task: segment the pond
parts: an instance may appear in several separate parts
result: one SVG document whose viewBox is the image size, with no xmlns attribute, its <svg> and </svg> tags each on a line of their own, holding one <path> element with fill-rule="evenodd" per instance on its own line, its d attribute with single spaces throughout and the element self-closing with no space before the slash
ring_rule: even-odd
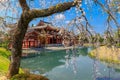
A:
<svg viewBox="0 0 120 80">
<path fill-rule="evenodd" d="M 88 53 L 90 50 L 90 48 L 79 48 L 81 49 L 70 50 L 52 51 L 48 52 L 48 51 L 42 53 L 34 57 L 24 58 L 21 61 L 21 67 L 29 69 L 31 73 L 37 74 L 41 74 L 47 77 L 51 80 L 120 80 L 120 65 L 117 65 L 109 63 L 102 62 L 98 60 L 93 59 L 90 57 L 89 57 Z"/>
</svg>

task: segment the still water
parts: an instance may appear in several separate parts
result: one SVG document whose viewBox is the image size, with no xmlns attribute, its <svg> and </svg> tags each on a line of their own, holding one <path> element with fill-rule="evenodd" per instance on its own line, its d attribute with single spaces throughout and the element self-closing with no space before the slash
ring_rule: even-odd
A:
<svg viewBox="0 0 120 80">
<path fill-rule="evenodd" d="M 47 77 L 51 80 L 120 80 L 120 65 L 118 65 L 102 62 L 98 60 L 93 59 L 88 56 L 89 55 L 88 53 L 90 49 L 91 48 L 79 48 L 81 49 L 72 50 L 68 50 L 54 51 L 48 52 L 48 51 L 40 53 L 40 54 L 34 57 L 24 58 L 22 59 L 21 66 L 22 68 L 26 68 L 30 70 L 31 73 L 38 74 L 42 74 Z"/>
</svg>

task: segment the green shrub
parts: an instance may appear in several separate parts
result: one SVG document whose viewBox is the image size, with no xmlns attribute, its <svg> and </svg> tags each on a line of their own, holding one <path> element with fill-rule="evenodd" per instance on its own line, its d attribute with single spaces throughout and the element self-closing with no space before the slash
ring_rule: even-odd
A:
<svg viewBox="0 0 120 80">
<path fill-rule="evenodd" d="M 120 43 L 118 43 L 117 42 L 116 47 L 120 47 Z"/>
<path fill-rule="evenodd" d="M 8 49 L 8 47 L 9 41 L 5 41 L 5 42 L 0 43 L 0 47 L 2 47 L 6 49 Z"/>
</svg>

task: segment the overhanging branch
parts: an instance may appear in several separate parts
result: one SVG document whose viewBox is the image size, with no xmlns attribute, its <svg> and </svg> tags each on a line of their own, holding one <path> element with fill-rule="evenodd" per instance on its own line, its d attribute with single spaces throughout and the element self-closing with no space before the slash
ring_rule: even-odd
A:
<svg viewBox="0 0 120 80">
<path fill-rule="evenodd" d="M 23 11 L 28 10 L 29 10 L 29 6 L 27 4 L 26 0 L 19 0 L 20 6 L 22 7 Z"/>
<path fill-rule="evenodd" d="M 32 17 L 32 19 L 35 18 L 41 17 L 45 17 L 53 14 L 56 13 L 62 12 L 70 9 L 70 8 L 75 6 L 76 5 L 77 5 L 77 3 L 75 4 L 74 2 L 67 2 L 65 3 L 58 4 L 55 6 L 51 6 L 50 8 L 39 10 L 34 9 L 30 11 L 30 17 Z"/>
</svg>

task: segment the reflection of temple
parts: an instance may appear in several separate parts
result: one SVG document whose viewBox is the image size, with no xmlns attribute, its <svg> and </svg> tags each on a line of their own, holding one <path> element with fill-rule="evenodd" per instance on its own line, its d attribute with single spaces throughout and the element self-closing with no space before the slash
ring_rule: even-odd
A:
<svg viewBox="0 0 120 80">
<path fill-rule="evenodd" d="M 59 33 L 59 30 L 61 29 L 52 26 L 52 24 L 46 22 L 40 21 L 40 22 L 37 26 L 33 27 L 32 27 L 28 29 L 23 41 L 23 48 L 38 47 L 44 46 L 46 44 L 61 44 L 62 42 L 62 38 Z"/>
</svg>

